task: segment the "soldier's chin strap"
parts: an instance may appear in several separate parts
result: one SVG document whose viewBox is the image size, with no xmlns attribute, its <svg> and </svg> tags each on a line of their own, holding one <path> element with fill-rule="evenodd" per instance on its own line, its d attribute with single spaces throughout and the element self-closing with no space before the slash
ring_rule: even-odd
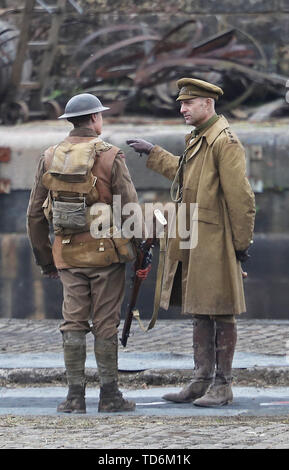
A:
<svg viewBox="0 0 289 470">
<path fill-rule="evenodd" d="M 160 248 L 159 249 L 159 259 L 156 284 L 154 300 L 154 306 L 153 313 L 148 326 L 144 326 L 144 325 L 140 317 L 140 313 L 138 309 L 133 310 L 133 317 L 137 320 L 142 331 L 146 332 L 154 327 L 157 319 L 160 305 L 161 290 L 163 277 L 165 256 L 166 248 L 166 241 L 165 236 L 159 239 Z"/>
</svg>

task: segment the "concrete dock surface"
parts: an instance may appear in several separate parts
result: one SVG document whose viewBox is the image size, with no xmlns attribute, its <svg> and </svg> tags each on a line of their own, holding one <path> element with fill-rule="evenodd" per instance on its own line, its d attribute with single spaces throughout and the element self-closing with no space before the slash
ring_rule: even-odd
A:
<svg viewBox="0 0 289 470">
<path fill-rule="evenodd" d="M 126 349 L 119 345 L 119 381 L 123 393 L 137 402 L 136 410 L 131 413 L 101 414 L 97 412 L 99 385 L 97 371 L 93 355 L 93 338 L 91 334 L 87 334 L 87 415 L 61 415 L 56 412 L 57 405 L 66 395 L 66 382 L 62 354 L 62 342 L 59 330 L 60 320 L 0 319 L 0 449 L 152 449 L 242 449 L 251 448 L 266 449 L 289 448 L 289 320 L 238 320 L 238 339 L 233 368 L 233 383 L 234 401 L 230 405 L 212 409 L 195 407 L 191 403 L 178 405 L 164 401 L 161 396 L 169 390 L 177 390 L 190 380 L 193 368 L 192 349 L 192 319 L 183 317 L 179 320 L 158 320 L 153 330 L 144 333 L 134 320 Z M 121 334 L 123 321 L 119 329 Z"/>
</svg>

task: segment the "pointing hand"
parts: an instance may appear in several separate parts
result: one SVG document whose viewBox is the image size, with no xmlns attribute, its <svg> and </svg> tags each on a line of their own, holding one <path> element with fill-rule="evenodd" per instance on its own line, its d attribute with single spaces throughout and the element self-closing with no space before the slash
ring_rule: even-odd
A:
<svg viewBox="0 0 289 470">
<path fill-rule="evenodd" d="M 149 154 L 154 145 L 155 144 L 153 144 L 142 139 L 130 139 L 126 141 L 128 145 L 134 149 L 137 152 L 141 154 L 143 154 L 141 153 Z"/>
</svg>

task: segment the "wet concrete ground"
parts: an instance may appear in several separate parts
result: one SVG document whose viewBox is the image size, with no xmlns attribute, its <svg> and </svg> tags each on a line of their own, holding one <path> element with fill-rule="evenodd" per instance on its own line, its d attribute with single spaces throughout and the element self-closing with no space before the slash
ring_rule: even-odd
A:
<svg viewBox="0 0 289 470">
<path fill-rule="evenodd" d="M 120 352 L 119 355 L 118 365 L 119 371 L 136 372 L 151 369 L 192 369 L 194 364 L 192 355 L 169 352 L 168 353 L 155 351 L 147 352 Z M 0 368 L 59 368 L 64 367 L 63 354 L 59 352 L 34 353 L 22 353 L 18 354 L 12 353 L 0 354 Z M 237 368 L 264 367 L 274 366 L 279 367 L 289 367 L 289 361 L 286 356 L 281 356 L 256 353 L 236 352 L 233 362 L 233 367 Z M 86 365 L 87 368 L 96 368 L 95 358 L 93 353 L 87 354 Z"/>
<path fill-rule="evenodd" d="M 95 376 L 96 368 L 93 353 L 93 335 L 87 335 L 87 370 L 90 379 L 87 388 L 87 415 L 58 414 L 55 409 L 67 392 L 63 367 L 61 336 L 58 329 L 59 322 L 54 320 L 30 320 L 0 319 L 0 449 L 209 449 L 246 448 L 271 449 L 289 448 L 289 368 L 288 357 L 289 321 L 254 321 L 238 320 L 238 339 L 233 371 L 234 379 L 233 387 L 234 401 L 228 406 L 212 409 L 195 407 L 191 404 L 176 404 L 163 401 L 161 396 L 168 391 L 179 390 L 181 383 L 190 379 L 192 366 L 192 324 L 187 319 L 168 321 L 159 320 L 154 329 L 145 334 L 134 323 L 127 348 L 119 348 L 120 359 L 119 363 L 121 388 L 125 395 L 135 400 L 137 404 L 136 411 L 130 413 L 102 414 L 97 412 L 99 385 Z M 48 379 L 44 387 L 42 378 Z M 57 371 L 61 371 L 60 377 L 55 375 Z"/>
<path fill-rule="evenodd" d="M 183 417 L 218 416 L 222 417 L 231 416 L 272 416 L 289 414 L 289 388 L 285 387 L 262 388 L 250 387 L 233 387 L 234 399 L 233 403 L 223 407 L 207 408 L 196 407 L 192 403 L 178 404 L 163 400 L 162 396 L 166 393 L 179 391 L 179 387 L 154 387 L 146 389 L 127 390 L 122 389 L 124 396 L 136 402 L 136 411 L 128 413 L 116 413 L 125 416 L 154 416 Z M 0 415 L 41 416 L 53 416 L 58 415 L 56 408 L 66 395 L 67 391 L 65 387 L 49 387 L 42 387 L 0 388 Z M 87 416 L 97 416 L 104 419 L 107 414 L 97 412 L 99 388 L 90 387 L 86 391 Z"/>
</svg>

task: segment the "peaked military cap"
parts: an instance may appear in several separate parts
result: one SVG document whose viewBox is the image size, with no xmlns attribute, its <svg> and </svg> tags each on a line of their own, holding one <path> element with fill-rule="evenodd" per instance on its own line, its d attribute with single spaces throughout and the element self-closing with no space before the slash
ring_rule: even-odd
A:
<svg viewBox="0 0 289 470">
<path fill-rule="evenodd" d="M 223 90 L 219 87 L 215 85 L 205 81 L 197 79 L 189 78 L 183 78 L 177 81 L 177 85 L 180 91 L 178 96 L 177 101 L 191 99 L 195 97 L 205 97 L 212 98 L 218 100 L 219 96 L 223 96 Z"/>
</svg>

